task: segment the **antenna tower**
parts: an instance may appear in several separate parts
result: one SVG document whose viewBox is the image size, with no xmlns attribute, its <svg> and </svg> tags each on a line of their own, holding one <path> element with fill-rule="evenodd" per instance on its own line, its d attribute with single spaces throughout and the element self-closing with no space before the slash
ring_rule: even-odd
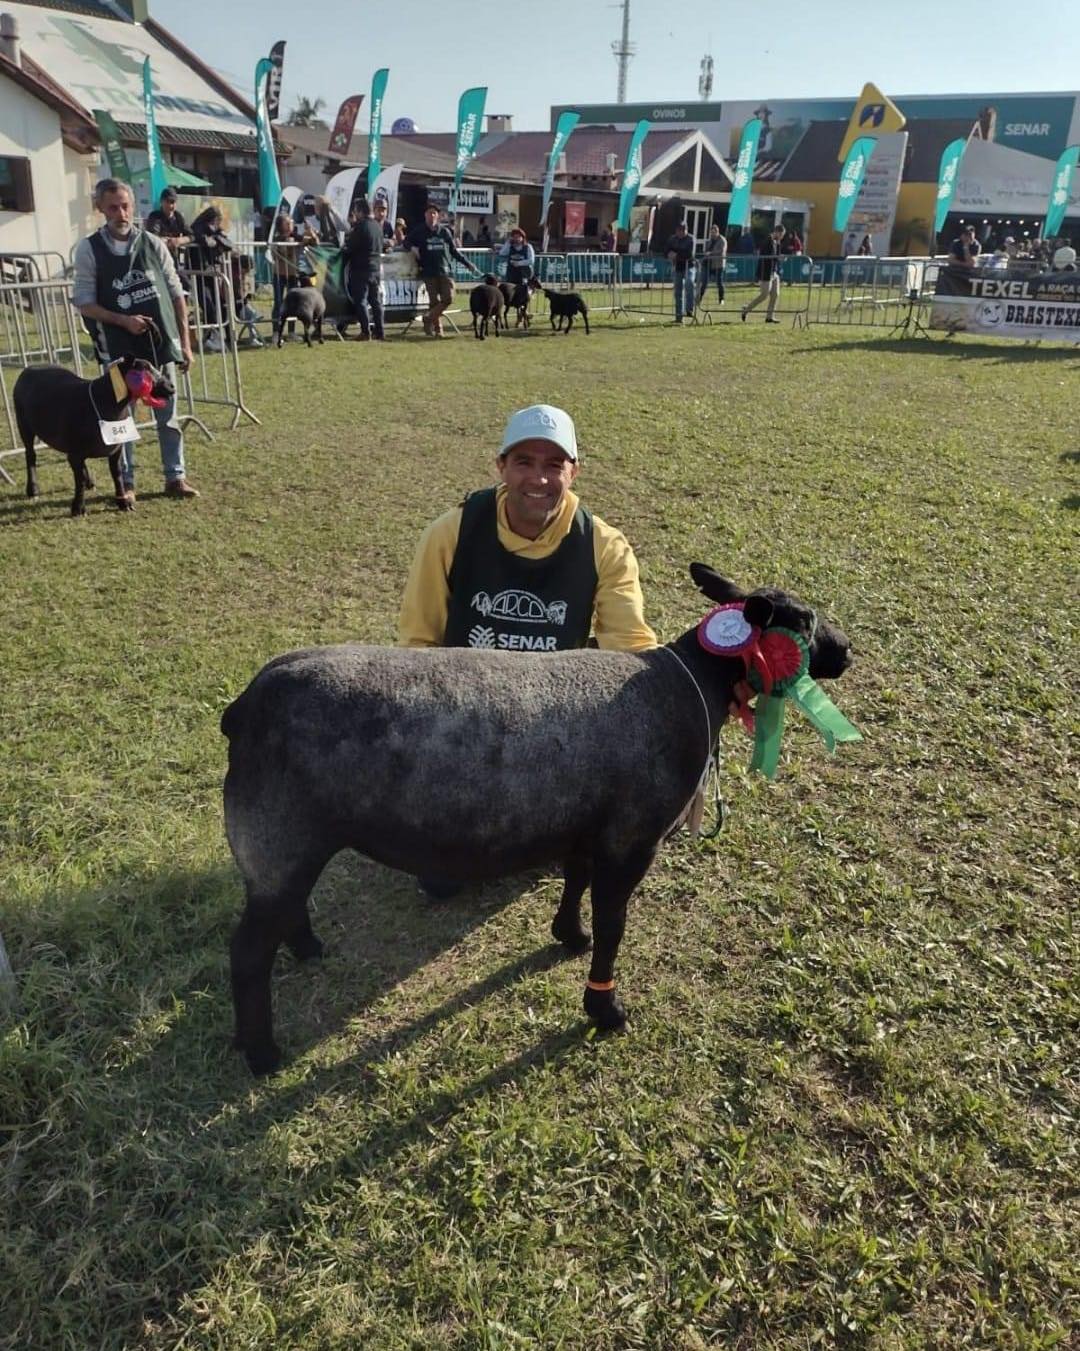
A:
<svg viewBox="0 0 1080 1351">
<path fill-rule="evenodd" d="M 699 98 L 703 101 L 709 101 L 713 87 L 713 79 L 714 63 L 712 55 L 707 53 L 702 59 L 698 84 L 698 90 Z"/>
<path fill-rule="evenodd" d="M 623 0 L 621 7 L 622 11 L 622 24 L 620 40 L 611 44 L 618 67 L 617 103 L 625 103 L 629 61 L 635 55 L 636 47 L 629 39 L 630 0 Z"/>
</svg>

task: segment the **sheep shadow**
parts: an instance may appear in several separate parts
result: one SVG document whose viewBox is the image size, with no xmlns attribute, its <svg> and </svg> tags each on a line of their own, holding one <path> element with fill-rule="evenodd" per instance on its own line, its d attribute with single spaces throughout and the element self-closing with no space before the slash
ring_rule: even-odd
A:
<svg viewBox="0 0 1080 1351">
<path fill-rule="evenodd" d="M 1069 450 L 1061 453 L 1059 460 L 1066 463 L 1080 463 L 1080 450 Z"/>
<path fill-rule="evenodd" d="M 0 1141 L 0 1168 L 10 1160 L 9 1191 L 43 1254 L 60 1250 L 69 1239 L 41 1199 L 48 1187 L 79 1184 L 79 1159 L 125 1160 L 152 1178 L 154 1158 L 170 1158 L 170 1225 L 165 1251 L 106 1225 L 104 1262 L 121 1269 L 137 1298 L 114 1307 L 102 1306 L 86 1344 L 127 1346 L 150 1321 L 180 1318 L 186 1300 L 260 1233 L 286 1231 L 306 1197 L 320 1197 L 343 1171 L 378 1170 L 464 1107 L 587 1043 L 581 1016 L 536 1039 L 454 1091 L 433 1092 L 398 1116 L 369 1113 L 363 1139 L 340 1156 L 338 1139 L 296 1181 L 290 1204 L 257 1180 L 274 1173 L 266 1153 L 268 1135 L 322 1099 L 366 1101 L 383 1091 L 377 1071 L 472 1008 L 563 961 L 563 948 L 548 942 L 495 966 L 432 1006 L 423 980 L 384 1013 L 371 1007 L 432 965 L 452 988 L 446 954 L 537 884 L 534 874 L 489 885 L 435 907 L 417 894 L 414 881 L 354 855 L 337 856 L 313 895 L 314 918 L 330 952 L 325 962 L 300 965 L 285 956 L 275 964 L 274 996 L 288 1059 L 282 1075 L 256 1083 L 231 1045 L 227 939 L 240 907 L 240 881 L 230 863 L 200 871 L 120 872 L 100 887 L 50 896 L 22 911 L 16 905 L 4 931 L 16 974 L 16 998 L 3 1020 L 24 1027 L 28 1046 L 56 1047 L 91 1106 L 68 1122 L 62 1152 L 37 1129 L 50 1091 L 43 1077 L 40 1103 L 30 1093 L 11 1113 L 11 1130 Z M 367 1009 L 370 1032 L 342 1054 L 298 1059 Z M 58 1319 L 68 1298 L 60 1261 L 55 1286 L 41 1294 Z M 105 963 L 110 999 L 93 995 Z M 357 920 L 358 888 L 365 893 L 364 924 Z M 163 1203 L 151 1182 L 146 1205 Z M 537 924 L 551 917 L 538 906 Z"/>
</svg>

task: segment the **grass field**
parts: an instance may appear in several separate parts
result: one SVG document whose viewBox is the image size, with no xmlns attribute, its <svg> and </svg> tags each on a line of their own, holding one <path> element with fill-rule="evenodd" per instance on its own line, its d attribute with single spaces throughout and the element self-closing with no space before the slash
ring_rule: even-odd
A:
<svg viewBox="0 0 1080 1351">
<path fill-rule="evenodd" d="M 3 933 L 17 976 L 17 1002 L 0 1015 L 0 1346 L 7 1348 L 542 1348 L 1074 1347 L 1078 1345 L 1078 1057 L 1076 596 L 1080 450 L 1075 353 L 1004 345 L 868 342 L 856 332 L 756 325 L 707 329 L 598 328 L 591 337 L 332 345 L 244 355 L 247 398 L 263 424 L 187 445 L 197 503 L 163 499 L 155 444 L 143 442 L 138 512 L 125 519 L 94 495 L 86 519 L 70 521 L 68 466 L 49 453 L 38 503 L 0 489 Z M 585 966 L 548 943 L 557 877 L 518 877 L 432 908 L 408 878 L 343 854 L 321 879 L 313 908 L 328 957 L 314 970 L 280 956 L 273 982 L 285 1071 L 256 1083 L 231 1048 L 226 943 L 242 899 L 221 826 L 222 710 L 270 655 L 313 642 L 392 641 L 401 582 L 422 524 L 485 481 L 507 411 L 537 398 L 562 403 L 578 417 L 585 501 L 634 541 L 653 627 L 670 640 L 705 613 L 685 569 L 701 558 L 746 584 L 782 582 L 838 619 L 855 642 L 857 664 L 832 693 L 866 738 L 830 759 L 805 723 L 791 726 L 776 783 L 748 779 L 746 737 L 724 729 L 722 782 L 732 815 L 717 840 L 672 842 L 634 898 L 618 979 L 632 1016 L 626 1036 L 595 1039 L 580 1013 Z"/>
</svg>

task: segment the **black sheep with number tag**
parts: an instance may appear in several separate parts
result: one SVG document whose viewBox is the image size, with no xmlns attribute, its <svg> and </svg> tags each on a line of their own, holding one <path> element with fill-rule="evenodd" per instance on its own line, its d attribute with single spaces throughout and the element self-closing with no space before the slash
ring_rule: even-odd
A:
<svg viewBox="0 0 1080 1351">
<path fill-rule="evenodd" d="M 54 366 L 26 368 L 17 379 L 12 393 L 18 431 L 24 444 L 27 470 L 26 496 L 38 496 L 35 443 L 37 439 L 66 455 L 73 472 L 75 491 L 71 506 L 71 516 L 85 515 L 85 490 L 94 486 L 85 461 L 94 458 L 107 458 L 114 485 L 116 506 L 123 511 L 135 510 L 135 491 L 123 487 L 120 472 L 121 445 L 106 445 L 98 422 L 120 422 L 128 417 L 134 397 L 126 379 L 132 371 L 143 371 L 150 377 L 149 400 L 157 406 L 175 395 L 174 383 L 148 361 L 125 354 L 101 376 L 89 382 L 68 369 Z"/>
</svg>

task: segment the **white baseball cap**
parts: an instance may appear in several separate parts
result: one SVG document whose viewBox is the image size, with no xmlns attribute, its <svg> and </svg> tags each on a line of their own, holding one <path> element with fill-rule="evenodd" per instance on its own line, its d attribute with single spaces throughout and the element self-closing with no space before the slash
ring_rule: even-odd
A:
<svg viewBox="0 0 1080 1351">
<path fill-rule="evenodd" d="M 539 439 L 547 441 L 559 448 L 570 460 L 576 462 L 578 458 L 576 434 L 573 419 L 562 409 L 547 404 L 536 404 L 515 412 L 508 421 L 499 453 L 501 459 L 514 446 L 526 440 Z"/>
</svg>

